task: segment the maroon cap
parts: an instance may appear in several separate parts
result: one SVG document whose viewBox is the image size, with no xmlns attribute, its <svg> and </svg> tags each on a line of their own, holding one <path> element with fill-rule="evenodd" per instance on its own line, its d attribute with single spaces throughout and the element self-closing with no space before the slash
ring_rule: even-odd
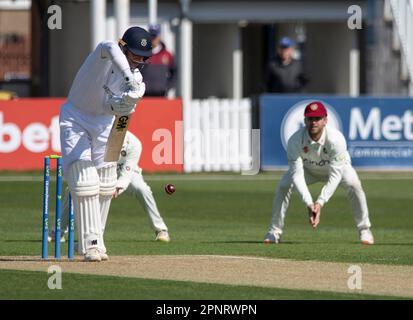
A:
<svg viewBox="0 0 413 320">
<path fill-rule="evenodd" d="M 327 111 L 325 107 L 322 102 L 314 101 L 316 102 L 312 102 L 307 105 L 304 112 L 304 117 L 323 117 L 327 116 Z"/>
</svg>

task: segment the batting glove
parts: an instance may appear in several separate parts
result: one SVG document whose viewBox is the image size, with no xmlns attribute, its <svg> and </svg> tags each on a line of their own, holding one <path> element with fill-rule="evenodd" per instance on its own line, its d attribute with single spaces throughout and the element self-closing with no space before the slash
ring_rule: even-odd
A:
<svg viewBox="0 0 413 320">
<path fill-rule="evenodd" d="M 109 98 L 110 111 L 113 115 L 124 116 L 128 115 L 134 112 L 134 110 L 136 103 L 137 99 L 132 99 L 131 97 L 127 97 L 126 98 L 125 93 L 120 96 L 115 95 Z"/>
<path fill-rule="evenodd" d="M 142 75 L 139 70 L 135 69 L 133 73 L 133 74 L 132 78 L 129 78 L 125 79 L 125 86 L 122 91 L 131 91 L 139 93 L 139 94 L 141 98 L 144 94 L 145 90 L 145 84 L 143 83 L 143 79 Z"/>
</svg>

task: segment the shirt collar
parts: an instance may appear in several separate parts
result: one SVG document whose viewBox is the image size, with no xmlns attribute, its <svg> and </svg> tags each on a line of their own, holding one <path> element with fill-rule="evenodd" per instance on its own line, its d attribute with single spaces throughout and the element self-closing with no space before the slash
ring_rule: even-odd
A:
<svg viewBox="0 0 413 320">
<path fill-rule="evenodd" d="M 324 127 L 323 132 L 319 140 L 318 141 L 314 141 L 310 136 L 307 130 L 305 130 L 306 134 L 306 138 L 307 142 L 311 145 L 312 144 L 318 144 L 322 146 L 325 144 L 326 138 L 326 127 Z"/>
</svg>

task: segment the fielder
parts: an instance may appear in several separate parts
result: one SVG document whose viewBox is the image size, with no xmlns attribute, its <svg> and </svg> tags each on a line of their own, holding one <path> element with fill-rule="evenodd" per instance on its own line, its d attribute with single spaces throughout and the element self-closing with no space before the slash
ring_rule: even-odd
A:
<svg viewBox="0 0 413 320">
<path fill-rule="evenodd" d="M 129 193 L 136 197 L 143 207 L 149 218 L 150 224 L 156 235 L 155 240 L 162 242 L 169 242 L 170 238 L 167 227 L 159 212 L 154 198 L 151 189 L 144 180 L 142 174 L 142 170 L 138 165 L 142 150 L 142 145 L 139 139 L 128 130 L 123 144 L 120 158 L 117 164 L 117 172 L 118 178 L 114 197 L 116 198 L 126 190 Z M 62 211 L 62 228 L 67 235 L 69 200 L 68 189 L 66 189 L 63 202 Z M 49 236 L 49 242 L 54 240 L 54 229 Z M 107 219 L 102 222 L 102 234 L 104 232 Z M 62 235 L 61 242 L 65 241 L 64 235 Z"/>
<path fill-rule="evenodd" d="M 347 148 L 345 139 L 341 132 L 327 126 L 327 110 L 321 102 L 312 102 L 306 106 L 304 114 L 305 126 L 294 133 L 288 141 L 287 154 L 289 165 L 289 169 L 283 176 L 277 187 L 272 210 L 272 218 L 269 230 L 264 239 L 264 243 L 279 243 L 283 230 L 285 217 L 293 189 L 297 191 L 309 210 L 310 223 L 315 229 L 320 221 L 321 209 L 329 200 L 334 193 L 338 185 L 342 186 L 346 191 L 351 204 L 354 217 L 359 233 L 360 241 L 364 244 L 374 244 L 374 239 L 370 230 L 371 224 L 369 220 L 369 216 L 366 198 L 358 176 L 351 164 L 351 160 Z M 326 182 L 320 194 L 315 202 L 314 202 L 307 186 L 317 182 Z"/>
<path fill-rule="evenodd" d="M 148 215 L 149 216 L 150 224 L 156 235 L 155 241 L 169 242 L 170 238 L 168 233 L 168 229 L 160 214 L 158 209 L 150 187 L 148 185 L 144 180 L 142 174 L 142 170 L 138 165 L 142 150 L 142 145 L 139 139 L 129 131 L 126 134 L 124 143 L 122 147 L 120 158 L 117 165 L 118 178 L 114 198 L 116 198 L 126 190 L 129 193 L 136 197 Z"/>
<path fill-rule="evenodd" d="M 108 259 L 103 239 L 102 224 L 106 221 L 112 197 L 116 190 L 116 162 L 105 162 L 104 157 L 107 141 L 115 115 L 128 115 L 134 112 L 134 108 L 145 92 L 145 86 L 139 68 L 152 54 L 151 36 L 143 28 L 133 27 L 127 30 L 118 44 L 110 41 L 101 42 L 87 58 L 79 70 L 73 82 L 66 102 L 62 105 L 60 113 L 60 139 L 62 152 L 63 172 L 73 198 L 73 202 L 78 230 L 79 249 L 86 261 L 99 261 Z M 115 94 L 109 94 L 104 90 L 105 85 Z"/>
</svg>

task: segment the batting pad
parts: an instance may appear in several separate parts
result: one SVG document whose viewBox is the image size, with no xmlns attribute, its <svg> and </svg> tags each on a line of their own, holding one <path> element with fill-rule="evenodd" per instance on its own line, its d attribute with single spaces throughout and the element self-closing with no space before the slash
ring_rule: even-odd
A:
<svg viewBox="0 0 413 320">
<path fill-rule="evenodd" d="M 111 164 L 111 165 L 101 168 L 97 170 L 99 177 L 100 182 L 99 186 L 100 186 L 99 192 L 101 196 L 112 196 L 114 193 L 116 189 L 117 177 L 116 168 L 116 164 Z"/>
<path fill-rule="evenodd" d="M 66 179 L 73 196 L 91 196 L 99 194 L 99 187 L 100 183 L 99 180 L 99 176 L 96 169 L 91 161 L 81 161 L 83 160 L 74 162 L 69 168 L 68 173 Z"/>
<path fill-rule="evenodd" d="M 67 181 L 72 194 L 73 203 L 75 212 L 76 221 L 78 226 L 79 250 L 84 255 L 88 249 L 99 247 L 102 241 L 101 231 L 102 231 L 100 215 L 99 192 L 99 174 L 91 161 L 75 161 L 70 167 L 68 171 Z"/>
</svg>

